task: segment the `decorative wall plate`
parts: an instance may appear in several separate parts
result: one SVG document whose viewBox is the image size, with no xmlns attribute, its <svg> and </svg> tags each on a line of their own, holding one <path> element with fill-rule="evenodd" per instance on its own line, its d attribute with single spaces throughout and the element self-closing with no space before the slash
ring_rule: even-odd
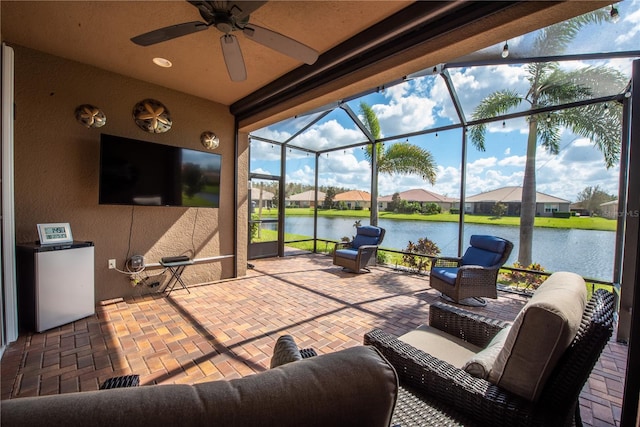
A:
<svg viewBox="0 0 640 427">
<path fill-rule="evenodd" d="M 137 103 L 134 107 L 133 112 L 134 120 L 138 127 L 147 132 L 154 133 L 163 133 L 168 131 L 172 125 L 170 114 L 167 108 L 159 101 L 152 99 L 146 99 Z"/>
<path fill-rule="evenodd" d="M 203 146 L 208 149 L 212 150 L 216 149 L 219 145 L 219 138 L 213 132 L 209 131 L 204 131 L 200 136 L 200 140 Z"/>
<path fill-rule="evenodd" d="M 84 126 L 88 128 L 98 128 L 104 126 L 106 123 L 106 117 L 104 113 L 97 107 L 89 104 L 84 104 L 77 107 L 75 111 L 75 117 L 78 122 Z"/>
</svg>

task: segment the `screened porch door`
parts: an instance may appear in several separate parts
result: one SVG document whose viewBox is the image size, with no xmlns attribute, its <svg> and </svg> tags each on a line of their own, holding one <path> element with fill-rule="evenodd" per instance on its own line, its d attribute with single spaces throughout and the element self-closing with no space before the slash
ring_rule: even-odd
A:
<svg viewBox="0 0 640 427">
<path fill-rule="evenodd" d="M 252 259 L 281 256 L 283 246 L 281 229 L 282 225 L 279 212 L 280 202 L 280 177 L 251 174 L 249 182 L 249 197 L 250 201 L 249 212 L 249 232 L 248 259 Z"/>
</svg>

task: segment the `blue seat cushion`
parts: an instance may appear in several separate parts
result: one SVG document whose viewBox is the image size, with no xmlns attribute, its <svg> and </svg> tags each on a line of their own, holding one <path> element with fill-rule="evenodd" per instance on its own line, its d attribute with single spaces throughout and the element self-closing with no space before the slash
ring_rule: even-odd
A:
<svg viewBox="0 0 640 427">
<path fill-rule="evenodd" d="M 454 287 L 458 271 L 458 267 L 437 267 L 432 269 L 430 274 L 451 285 Z"/>
<path fill-rule="evenodd" d="M 379 227 L 369 226 L 362 226 L 357 228 L 357 234 L 352 242 L 352 248 L 356 249 L 363 245 L 378 245 L 381 232 L 381 230 Z"/>
<path fill-rule="evenodd" d="M 357 258 L 358 252 L 357 250 L 349 249 L 339 249 L 337 250 L 336 251 L 336 256 L 349 259 L 354 260 Z"/>
</svg>

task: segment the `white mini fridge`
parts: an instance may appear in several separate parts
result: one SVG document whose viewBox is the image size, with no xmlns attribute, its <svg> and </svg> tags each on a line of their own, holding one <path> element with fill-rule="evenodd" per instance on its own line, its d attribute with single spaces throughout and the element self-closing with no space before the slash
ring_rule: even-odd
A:
<svg viewBox="0 0 640 427">
<path fill-rule="evenodd" d="M 63 325 L 91 315 L 95 314 L 94 287 L 94 247 L 92 242 L 72 242 L 74 243 L 56 245 L 22 244 L 17 246 L 17 273 L 19 320 L 19 329 L 40 332 Z"/>
</svg>

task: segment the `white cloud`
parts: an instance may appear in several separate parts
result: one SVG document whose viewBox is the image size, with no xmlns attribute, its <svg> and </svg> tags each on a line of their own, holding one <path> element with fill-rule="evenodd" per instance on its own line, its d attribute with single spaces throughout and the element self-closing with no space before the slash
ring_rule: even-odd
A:
<svg viewBox="0 0 640 427">
<path fill-rule="evenodd" d="M 497 162 L 497 157 L 489 157 L 487 158 L 482 158 L 471 162 L 467 164 L 467 169 L 468 173 L 476 173 L 492 167 L 496 166 Z"/>
<path fill-rule="evenodd" d="M 389 100 L 388 104 L 377 104 L 370 106 L 379 119 L 381 130 L 385 136 L 398 135 L 428 128 L 434 125 L 435 121 L 434 113 L 435 101 L 423 96 L 416 94 L 408 94 L 408 84 L 403 84 L 392 87 L 386 90 L 385 95 Z"/>
<path fill-rule="evenodd" d="M 526 156 L 510 156 L 499 160 L 497 163 L 498 166 L 507 166 L 520 167 L 524 168 L 526 160 Z"/>
<path fill-rule="evenodd" d="M 349 129 L 345 128 L 336 120 L 330 120 L 313 127 L 300 135 L 295 140 L 295 145 L 303 147 L 311 147 L 315 150 L 320 151 L 328 148 L 332 148 L 365 141 L 364 135 L 357 129 Z"/>
<path fill-rule="evenodd" d="M 624 44 L 628 42 L 633 42 L 637 47 L 637 40 L 636 36 L 640 30 L 640 8 L 638 8 L 633 12 L 624 16 L 621 21 L 617 22 L 620 24 L 628 24 L 625 27 L 626 31 L 616 37 L 615 42 L 617 44 Z"/>
</svg>

